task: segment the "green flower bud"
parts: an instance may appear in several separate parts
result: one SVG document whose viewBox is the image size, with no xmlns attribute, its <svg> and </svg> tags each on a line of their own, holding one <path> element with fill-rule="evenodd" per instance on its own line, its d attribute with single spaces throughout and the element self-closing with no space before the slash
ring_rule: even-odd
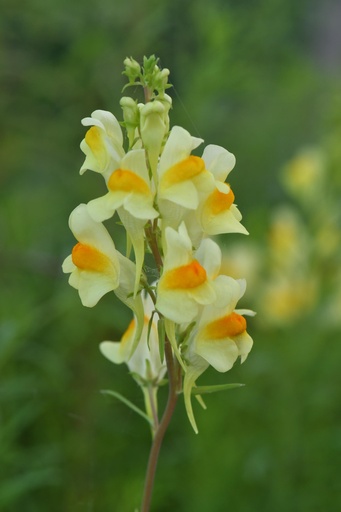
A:
<svg viewBox="0 0 341 512">
<path fill-rule="evenodd" d="M 140 121 L 140 115 L 138 106 L 136 101 L 129 97 L 121 97 L 120 104 L 122 108 L 123 112 L 124 125 L 126 129 L 128 137 L 130 149 L 133 146 L 136 134 L 136 129 L 138 128 Z"/>
<path fill-rule="evenodd" d="M 141 77 L 141 67 L 139 63 L 135 60 L 133 58 L 129 58 L 127 57 L 124 61 L 125 71 L 122 73 L 124 74 L 128 77 L 129 81 L 130 84 L 134 83 L 136 79 Z"/>
<path fill-rule="evenodd" d="M 165 119 L 165 115 L 166 109 L 164 105 L 161 101 L 155 100 L 155 101 L 139 105 L 140 111 L 140 131 L 143 144 L 148 154 L 149 161 L 155 182 L 157 182 L 156 170 L 159 156 L 161 151 L 162 143 L 167 130 Z"/>
<path fill-rule="evenodd" d="M 165 94 L 161 97 L 159 95 L 158 99 L 163 105 L 165 110 L 164 111 L 165 134 L 166 135 L 169 131 L 170 122 L 169 115 L 169 111 L 172 106 L 172 99 L 169 95 Z"/>
</svg>

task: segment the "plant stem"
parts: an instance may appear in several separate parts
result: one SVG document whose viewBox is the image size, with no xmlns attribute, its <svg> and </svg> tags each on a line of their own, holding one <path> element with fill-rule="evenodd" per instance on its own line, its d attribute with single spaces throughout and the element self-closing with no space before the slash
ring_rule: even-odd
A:
<svg viewBox="0 0 341 512">
<path fill-rule="evenodd" d="M 163 267 L 163 263 L 162 259 L 156 238 L 155 232 L 156 230 L 155 226 L 153 226 L 150 220 L 145 228 L 146 237 L 153 255 L 155 263 L 157 267 L 159 274 L 160 274 Z"/>
<path fill-rule="evenodd" d="M 144 492 L 141 509 L 141 512 L 149 512 L 150 508 L 154 481 L 159 454 L 163 439 L 173 414 L 177 400 L 178 375 L 177 366 L 177 362 L 173 357 L 172 349 L 168 339 L 166 336 L 165 345 L 165 355 L 167 364 L 169 380 L 168 400 L 160 423 L 155 433 L 150 452 L 146 474 Z"/>
</svg>

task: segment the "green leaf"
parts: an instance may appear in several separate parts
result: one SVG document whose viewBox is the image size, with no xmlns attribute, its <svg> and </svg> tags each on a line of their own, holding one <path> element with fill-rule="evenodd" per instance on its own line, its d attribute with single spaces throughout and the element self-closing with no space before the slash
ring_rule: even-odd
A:
<svg viewBox="0 0 341 512">
<path fill-rule="evenodd" d="M 164 355 L 165 335 L 165 327 L 163 319 L 159 319 L 157 326 L 158 331 L 159 343 L 159 349 L 161 362 L 163 363 L 164 359 Z"/>
<path fill-rule="evenodd" d="M 207 386 L 197 386 L 192 388 L 191 393 L 195 395 L 199 395 L 204 394 L 217 392 L 231 389 L 244 386 L 244 384 L 240 383 L 229 383 L 231 384 L 226 384 Z"/>
<path fill-rule="evenodd" d="M 134 404 L 129 400 L 119 393 L 115 391 L 109 390 L 101 390 L 101 394 L 106 394 L 112 396 L 116 398 L 126 405 L 128 407 L 145 419 L 150 425 L 152 425 L 152 421 L 151 420 L 144 411 L 143 411 Z"/>
</svg>

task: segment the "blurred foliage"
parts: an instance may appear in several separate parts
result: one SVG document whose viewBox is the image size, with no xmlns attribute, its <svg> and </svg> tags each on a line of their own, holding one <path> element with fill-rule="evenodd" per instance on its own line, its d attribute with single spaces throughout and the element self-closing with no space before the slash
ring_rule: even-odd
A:
<svg viewBox="0 0 341 512">
<path fill-rule="evenodd" d="M 104 339 L 118 339 L 131 316 L 109 295 L 93 310 L 84 309 L 59 267 L 74 241 L 67 227 L 68 214 L 76 205 L 102 193 L 92 172 L 81 178 L 77 174 L 83 158 L 78 146 L 85 132 L 79 120 L 100 107 L 121 117 L 118 100 L 124 83 L 121 73 L 123 58 L 131 55 L 136 59 L 155 53 L 171 71 L 173 106 L 172 121 L 203 137 L 206 143 L 221 144 L 237 155 L 237 166 L 230 177 L 246 225 L 251 233 L 250 244 L 264 243 L 272 209 L 286 196 L 276 172 L 302 147 L 323 143 L 335 183 L 341 184 L 341 113 L 338 27 L 333 22 L 339 13 L 336 1 L 252 0 L 239 1 L 207 0 L 84 1 L 80 3 L 50 0 L 2 0 L 0 21 L 1 125 L 0 253 L 1 269 L 0 336 L 0 509 L 5 512 L 49 512 L 133 511 L 139 504 L 149 446 L 149 431 L 143 422 L 121 404 L 99 394 L 99 389 L 116 388 L 142 407 L 143 398 L 123 367 L 112 367 L 98 352 L 98 343 Z M 341 438 L 339 327 L 315 326 L 314 311 L 289 325 L 265 328 L 261 318 L 248 322 L 256 344 L 246 365 L 234 368 L 228 375 L 207 374 L 200 383 L 246 382 L 247 387 L 207 398 L 208 412 L 198 410 L 199 437 L 193 435 L 180 404 L 161 452 L 153 509 L 161 512 L 193 510 L 197 512 L 232 510 L 236 512 L 338 511 L 341 505 L 339 481 Z M 226 249 L 237 239 L 226 236 Z M 321 205 L 316 199 L 316 214 Z"/>
</svg>

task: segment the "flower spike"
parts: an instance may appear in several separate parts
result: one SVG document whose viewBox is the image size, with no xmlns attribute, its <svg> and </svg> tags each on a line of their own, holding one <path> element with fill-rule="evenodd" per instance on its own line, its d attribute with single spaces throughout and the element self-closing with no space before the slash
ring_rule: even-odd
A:
<svg viewBox="0 0 341 512">
<path fill-rule="evenodd" d="M 246 316 L 253 316 L 253 311 L 238 308 L 238 302 L 244 295 L 246 283 L 223 274 L 221 262 L 223 255 L 218 241 L 210 237 L 232 233 L 249 234 L 241 222 L 242 216 L 235 203 L 234 189 L 226 181 L 236 162 L 235 156 L 225 148 L 210 143 L 201 151 L 193 153 L 205 141 L 194 136 L 182 126 L 170 126 L 171 97 L 165 92 L 169 87 L 169 70 L 160 68 L 158 59 L 153 55 L 139 63 L 131 57 L 125 58 L 123 74 L 129 79 L 124 89 L 142 87 L 145 102 L 124 95 L 120 102 L 123 118 L 121 122 L 110 112 L 98 109 L 81 121 L 87 130 L 80 146 L 85 158 L 79 173 L 90 170 L 103 176 L 104 189 L 101 195 L 74 209 L 70 216 L 69 225 L 77 241 L 62 265 L 63 271 L 69 274 L 69 284 L 78 291 L 82 304 L 87 307 L 94 307 L 104 295 L 111 292 L 133 312 L 133 318 L 119 341 L 103 341 L 100 346 L 101 353 L 113 364 L 125 364 L 142 390 L 145 402 L 146 413 L 116 391 L 109 392 L 147 420 L 156 439 L 171 417 L 178 395 L 183 391 L 186 412 L 192 428 L 198 432 L 192 404 L 192 394 L 205 409 L 200 390 L 208 393 L 238 386 L 230 383 L 203 387 L 197 386 L 197 380 L 210 366 L 219 372 L 228 372 L 239 358 L 243 364 L 251 351 L 253 340 L 249 334 Z M 165 383 L 164 376 L 169 380 L 169 397 L 163 419 L 158 419 L 157 390 Z M 114 218 L 117 214 L 127 241 L 126 255 L 120 254 L 121 240 Z"/>
</svg>

